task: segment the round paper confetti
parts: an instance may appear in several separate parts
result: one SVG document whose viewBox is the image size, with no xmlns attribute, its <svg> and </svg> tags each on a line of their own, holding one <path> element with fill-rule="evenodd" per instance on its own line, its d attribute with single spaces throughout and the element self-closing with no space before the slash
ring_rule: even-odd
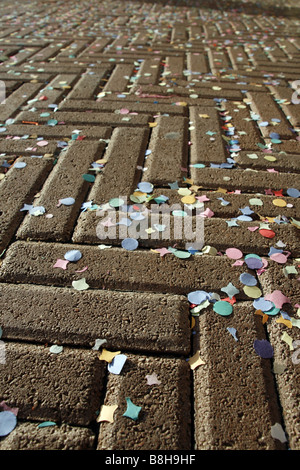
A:
<svg viewBox="0 0 300 470">
<path fill-rule="evenodd" d="M 207 292 L 203 291 L 193 291 L 188 294 L 188 299 L 191 304 L 199 305 L 200 304 L 206 300 L 208 299 L 209 295 Z"/>
<path fill-rule="evenodd" d="M 262 236 L 266 238 L 270 238 L 270 239 L 275 237 L 275 232 L 269 229 L 263 229 L 259 230 L 259 232 Z"/>
<path fill-rule="evenodd" d="M 124 200 L 120 198 L 113 198 L 109 200 L 109 205 L 112 207 L 118 207 L 123 205 L 124 204 Z"/>
<path fill-rule="evenodd" d="M 274 304 L 270 301 L 267 300 L 262 297 L 261 297 L 254 300 L 253 305 L 255 309 L 260 310 L 266 313 L 274 307 Z"/>
<path fill-rule="evenodd" d="M 252 275 L 248 273 L 243 273 L 240 275 L 240 279 L 241 283 L 242 283 L 247 286 L 256 286 L 257 282 L 257 279 Z"/>
<path fill-rule="evenodd" d="M 239 259 L 243 257 L 243 255 L 242 251 L 236 248 L 228 248 L 225 252 L 228 257 L 235 260 Z"/>
<path fill-rule="evenodd" d="M 222 301 L 217 301 L 213 306 L 213 310 L 217 313 L 222 316 L 227 316 L 231 314 L 233 310 L 233 308 L 231 304 L 229 302 L 220 300 Z"/>
<path fill-rule="evenodd" d="M 298 198 L 300 195 L 300 191 L 298 189 L 294 188 L 288 188 L 287 191 L 287 195 L 291 197 Z"/>
<path fill-rule="evenodd" d="M 81 259 L 82 255 L 80 251 L 78 250 L 69 250 L 69 251 L 65 253 L 64 258 L 69 261 L 71 262 L 75 262 Z"/>
<path fill-rule="evenodd" d="M 75 199 L 71 197 L 67 197 L 69 198 L 60 199 L 59 202 L 61 204 L 68 206 L 73 205 L 75 203 Z"/>
<path fill-rule="evenodd" d="M 275 206 L 280 207 L 286 207 L 287 204 L 285 200 L 281 199 L 275 199 L 272 201 Z"/>
<path fill-rule="evenodd" d="M 256 352 L 260 357 L 265 358 L 269 358 L 273 357 L 273 349 L 270 343 L 266 340 L 255 340 L 253 345 Z"/>
<path fill-rule="evenodd" d="M 15 427 L 17 423 L 17 419 L 14 413 L 10 412 L 12 411 L 5 410 L 0 412 L 0 437 L 2 437 L 8 435 Z"/>
<path fill-rule="evenodd" d="M 245 258 L 245 262 L 248 268 L 251 269 L 258 269 L 262 268 L 263 264 L 262 260 L 260 258 L 252 257 L 248 257 L 250 258 Z"/>
<path fill-rule="evenodd" d="M 135 250 L 138 246 L 138 241 L 136 239 L 132 238 L 127 238 L 123 240 L 121 244 L 123 248 L 129 251 Z"/>
<path fill-rule="evenodd" d="M 148 182 L 142 182 L 138 184 L 138 189 L 143 192 L 147 193 L 151 193 L 153 190 L 153 184 L 152 184 Z"/>
<path fill-rule="evenodd" d="M 254 286 L 248 286 L 246 285 L 243 289 L 245 293 L 248 297 L 254 298 L 258 298 L 262 296 L 262 292 L 261 291 L 258 287 Z"/>
<path fill-rule="evenodd" d="M 286 255 L 283 253 L 273 253 L 270 257 L 271 260 L 278 262 L 276 263 L 285 264 L 287 261 L 287 255 Z"/>
<path fill-rule="evenodd" d="M 16 168 L 21 169 L 26 167 L 28 165 L 24 162 L 16 162 L 14 166 Z"/>
<path fill-rule="evenodd" d="M 197 201 L 196 200 L 194 195 L 190 195 L 188 196 L 184 196 L 181 200 L 183 204 L 193 204 Z"/>
</svg>

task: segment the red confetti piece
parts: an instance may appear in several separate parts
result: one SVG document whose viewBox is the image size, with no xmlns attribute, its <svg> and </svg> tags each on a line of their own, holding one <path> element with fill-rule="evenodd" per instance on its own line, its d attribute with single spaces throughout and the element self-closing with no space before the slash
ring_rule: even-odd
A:
<svg viewBox="0 0 300 470">
<path fill-rule="evenodd" d="M 267 229 L 262 229 L 258 231 L 260 232 L 259 233 L 266 238 L 274 238 L 276 234 L 275 233 L 274 231 Z"/>
</svg>

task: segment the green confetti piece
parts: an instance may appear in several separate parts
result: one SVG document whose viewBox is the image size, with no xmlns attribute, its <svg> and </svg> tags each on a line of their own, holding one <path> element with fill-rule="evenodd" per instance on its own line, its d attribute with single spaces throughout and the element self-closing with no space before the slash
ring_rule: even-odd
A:
<svg viewBox="0 0 300 470">
<path fill-rule="evenodd" d="M 56 426 L 56 423 L 52 421 L 47 421 L 40 423 L 38 426 L 38 428 L 42 428 L 52 426 Z"/>
<path fill-rule="evenodd" d="M 124 414 L 122 415 L 136 421 L 138 418 L 139 414 L 141 410 L 141 407 L 138 406 L 133 404 L 129 397 L 126 397 L 127 407 L 127 408 Z"/>
<path fill-rule="evenodd" d="M 84 174 L 83 177 L 84 180 L 88 182 L 94 182 L 95 180 L 95 176 L 93 175 L 88 174 Z"/>
</svg>

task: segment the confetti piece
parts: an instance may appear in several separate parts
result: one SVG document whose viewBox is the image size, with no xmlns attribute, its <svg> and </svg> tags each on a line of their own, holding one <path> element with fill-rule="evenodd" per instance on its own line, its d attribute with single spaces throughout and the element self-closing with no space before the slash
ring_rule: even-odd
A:
<svg viewBox="0 0 300 470">
<path fill-rule="evenodd" d="M 17 419 L 14 413 L 10 412 L 12 411 L 5 410 L 0 412 L 0 437 L 6 436 L 12 432 L 15 427 L 17 423 Z"/>
<path fill-rule="evenodd" d="M 283 324 L 289 328 L 292 328 L 293 326 L 291 321 L 286 319 L 282 317 L 281 317 L 277 319 L 276 318 L 276 323 L 280 323 Z"/>
<path fill-rule="evenodd" d="M 231 335 L 232 335 L 236 342 L 237 340 L 238 342 L 237 333 L 237 332 L 235 328 L 231 327 L 227 327 L 227 329 Z"/>
<path fill-rule="evenodd" d="M 273 357 L 273 349 L 269 341 L 262 339 L 264 340 L 255 340 L 253 345 L 256 352 L 260 357 L 265 358 L 269 358 Z"/>
<path fill-rule="evenodd" d="M 235 296 L 235 295 L 239 293 L 239 291 L 231 282 L 225 287 L 221 288 L 221 291 L 226 293 L 229 297 L 230 299 Z"/>
<path fill-rule="evenodd" d="M 147 383 L 149 385 L 160 385 L 161 383 L 161 381 L 159 381 L 156 373 L 152 373 L 151 375 L 146 375 Z"/>
<path fill-rule="evenodd" d="M 127 407 L 127 408 L 124 414 L 122 415 L 125 417 L 127 417 L 135 421 L 138 419 L 139 414 L 142 408 L 132 403 L 131 399 L 128 397 L 126 397 Z"/>
<path fill-rule="evenodd" d="M 72 285 L 76 290 L 81 291 L 85 290 L 89 288 L 89 286 L 86 282 L 85 278 L 81 278 L 83 279 L 77 280 L 72 282 Z"/>
<path fill-rule="evenodd" d="M 117 354 L 109 364 L 108 367 L 109 372 L 115 374 L 115 375 L 119 375 L 120 374 L 125 363 L 127 359 L 127 356 L 122 354 Z"/>
<path fill-rule="evenodd" d="M 233 310 L 233 309 L 232 305 L 229 302 L 221 300 L 219 301 L 217 301 L 213 306 L 213 310 L 217 313 L 222 316 L 227 316 L 231 314 Z"/>
<path fill-rule="evenodd" d="M 285 342 L 289 346 L 290 350 L 294 350 L 293 341 L 292 337 L 290 337 L 285 331 L 281 337 L 281 340 Z"/>
<path fill-rule="evenodd" d="M 247 286 L 256 286 L 257 282 L 257 279 L 252 275 L 248 273 L 242 273 L 240 276 L 240 282 Z"/>
<path fill-rule="evenodd" d="M 63 350 L 63 346 L 59 345 L 52 345 L 49 350 L 51 353 L 56 354 L 60 354 Z"/>
<path fill-rule="evenodd" d="M 197 351 L 192 357 L 188 359 L 189 364 L 191 369 L 193 370 L 199 366 L 202 365 L 206 364 L 205 363 L 200 357 L 200 351 Z"/>
<path fill-rule="evenodd" d="M 266 298 L 262 297 L 261 297 L 254 300 L 253 305 L 257 310 L 262 310 L 260 311 L 266 312 L 270 310 L 274 307 L 274 304 L 270 301 L 264 299 Z"/>
<path fill-rule="evenodd" d="M 255 315 L 259 315 L 262 316 L 262 322 L 263 324 L 267 322 L 268 320 L 268 315 L 263 312 L 260 310 L 256 310 L 255 313 Z"/>
<path fill-rule="evenodd" d="M 69 198 L 64 198 L 59 200 L 59 205 L 71 206 L 72 205 L 75 203 L 75 199 L 71 197 L 67 197 Z"/>
<path fill-rule="evenodd" d="M 41 423 L 36 427 L 41 428 L 53 426 L 56 426 L 56 423 L 52 421 L 45 421 Z"/>
<path fill-rule="evenodd" d="M 280 308 L 281 308 L 283 304 L 288 303 L 290 303 L 290 299 L 284 295 L 281 291 L 277 290 L 276 290 L 269 294 L 265 295 L 265 299 L 268 300 L 269 300 L 274 303 L 275 307 Z"/>
<path fill-rule="evenodd" d="M 287 203 L 285 200 L 281 199 L 275 199 L 272 201 L 273 205 L 274 205 L 278 207 L 286 207 Z"/>
<path fill-rule="evenodd" d="M 111 363 L 115 356 L 119 355 L 121 353 L 120 351 L 114 352 L 109 351 L 106 349 L 104 347 L 99 357 L 100 360 L 103 360 L 109 363 Z"/>
<path fill-rule="evenodd" d="M 60 268 L 64 270 L 68 269 L 67 268 L 67 266 L 69 262 L 68 260 L 57 259 L 57 260 L 53 267 L 56 268 Z"/>
<path fill-rule="evenodd" d="M 277 423 L 271 427 L 271 436 L 275 439 L 279 440 L 282 444 L 283 443 L 287 442 L 287 440 L 281 424 Z"/>
<path fill-rule="evenodd" d="M 78 250 L 68 250 L 70 251 L 66 252 L 64 256 L 65 260 L 67 260 L 71 262 L 76 262 L 81 259 L 82 255 L 80 251 Z"/>
<path fill-rule="evenodd" d="M 124 200 L 120 198 L 113 198 L 109 200 L 109 204 L 110 206 L 115 208 L 118 207 L 122 206 L 124 204 Z"/>
<path fill-rule="evenodd" d="M 27 165 L 25 162 L 18 162 L 18 161 L 14 164 L 14 168 L 21 169 L 25 168 Z"/>
<path fill-rule="evenodd" d="M 82 176 L 85 181 L 90 182 L 94 182 L 96 178 L 95 177 L 94 175 L 87 174 L 83 174 Z"/>
<path fill-rule="evenodd" d="M 203 291 L 193 291 L 188 294 L 188 299 L 191 304 L 193 304 L 198 305 L 203 303 L 204 301 L 209 299 L 209 295 L 207 292 Z"/>
<path fill-rule="evenodd" d="M 151 193 L 152 192 L 154 187 L 152 183 L 146 182 L 142 182 L 138 184 L 138 189 L 143 192 L 147 193 Z"/>
<path fill-rule="evenodd" d="M 270 239 L 275 237 L 275 235 L 276 235 L 274 231 L 267 229 L 260 229 L 259 232 L 263 237 L 268 238 Z"/>
<path fill-rule="evenodd" d="M 122 239 L 121 245 L 123 248 L 129 251 L 133 251 L 133 250 L 137 249 L 138 245 L 138 241 L 136 239 L 132 238 L 127 238 L 123 240 Z"/>
<path fill-rule="evenodd" d="M 114 421 L 114 414 L 119 405 L 116 404 L 114 405 L 102 405 L 100 409 L 100 412 L 96 420 L 98 422 L 108 422 L 113 423 Z"/>
<path fill-rule="evenodd" d="M 231 259 L 237 260 L 238 259 L 242 258 L 243 254 L 242 251 L 236 248 L 227 248 L 225 252 L 227 256 Z"/>
<path fill-rule="evenodd" d="M 260 289 L 256 286 L 248 286 L 246 285 L 243 289 L 244 292 L 248 297 L 256 299 L 261 297 L 262 293 Z"/>
</svg>

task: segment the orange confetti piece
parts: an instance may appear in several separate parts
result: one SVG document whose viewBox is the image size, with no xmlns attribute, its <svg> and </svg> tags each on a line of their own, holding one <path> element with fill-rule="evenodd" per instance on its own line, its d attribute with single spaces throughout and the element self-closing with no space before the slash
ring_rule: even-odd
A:
<svg viewBox="0 0 300 470">
<path fill-rule="evenodd" d="M 267 322 L 268 320 L 268 315 L 263 312 L 260 310 L 256 310 L 255 313 L 255 315 L 259 315 L 262 316 L 262 322 L 263 324 Z"/>
</svg>

